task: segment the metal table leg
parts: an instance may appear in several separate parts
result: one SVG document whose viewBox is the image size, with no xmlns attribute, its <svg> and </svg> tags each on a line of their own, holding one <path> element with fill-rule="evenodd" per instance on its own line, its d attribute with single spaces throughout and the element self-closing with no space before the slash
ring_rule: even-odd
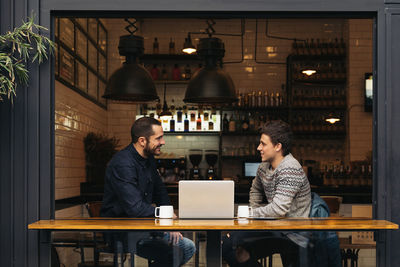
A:
<svg viewBox="0 0 400 267">
<path fill-rule="evenodd" d="M 220 267 L 222 263 L 222 258 L 221 237 L 221 231 L 219 230 L 210 230 L 208 231 L 207 232 L 207 240 L 206 251 L 207 267 Z"/>
</svg>

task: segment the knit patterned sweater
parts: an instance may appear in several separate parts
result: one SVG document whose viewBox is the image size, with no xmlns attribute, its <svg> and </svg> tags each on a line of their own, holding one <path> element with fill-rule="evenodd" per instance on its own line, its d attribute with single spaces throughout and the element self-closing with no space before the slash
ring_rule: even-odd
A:
<svg viewBox="0 0 400 267">
<path fill-rule="evenodd" d="M 283 159 L 275 170 L 272 170 L 270 163 L 266 162 L 261 163 L 258 169 L 250 190 L 250 204 L 253 208 L 253 216 L 258 217 L 309 217 L 311 202 L 311 194 L 309 182 L 299 162 L 289 153 Z M 269 204 L 265 205 L 261 204 L 263 199 L 264 193 Z"/>
</svg>

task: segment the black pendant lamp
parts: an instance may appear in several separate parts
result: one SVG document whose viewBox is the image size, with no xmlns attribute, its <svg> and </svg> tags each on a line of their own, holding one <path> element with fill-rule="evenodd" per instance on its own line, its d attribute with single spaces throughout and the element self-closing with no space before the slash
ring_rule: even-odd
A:
<svg viewBox="0 0 400 267">
<path fill-rule="evenodd" d="M 237 101 L 234 84 L 231 78 L 221 67 L 225 51 L 223 42 L 218 38 L 211 37 L 200 39 L 197 50 L 198 55 L 204 60 L 205 65 L 194 74 L 188 85 L 185 96 L 184 102 L 190 103 L 215 105 L 222 104 L 230 104 Z"/>
<path fill-rule="evenodd" d="M 133 34 L 137 29 L 134 24 L 126 20 L 129 23 L 136 29 L 133 31 L 129 31 L 129 26 L 125 28 L 132 34 L 128 35 L 120 36 L 119 46 L 118 47 L 120 56 L 126 56 L 126 62 L 124 62 L 122 67 L 115 71 L 111 76 L 109 80 L 103 97 L 109 99 L 115 100 L 139 102 L 152 101 L 159 99 L 157 94 L 155 85 L 148 71 L 142 66 L 138 64 L 139 57 L 143 55 L 144 49 L 144 42 L 143 37 L 134 35 Z"/>
</svg>

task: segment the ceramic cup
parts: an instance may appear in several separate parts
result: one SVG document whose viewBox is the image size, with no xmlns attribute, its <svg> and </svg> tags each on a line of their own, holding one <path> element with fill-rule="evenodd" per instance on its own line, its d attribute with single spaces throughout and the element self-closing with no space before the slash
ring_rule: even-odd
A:
<svg viewBox="0 0 400 267">
<path fill-rule="evenodd" d="M 164 206 L 156 207 L 155 212 L 155 217 L 160 218 L 173 218 L 174 213 L 173 206 L 171 205 L 168 205 Z"/>
</svg>

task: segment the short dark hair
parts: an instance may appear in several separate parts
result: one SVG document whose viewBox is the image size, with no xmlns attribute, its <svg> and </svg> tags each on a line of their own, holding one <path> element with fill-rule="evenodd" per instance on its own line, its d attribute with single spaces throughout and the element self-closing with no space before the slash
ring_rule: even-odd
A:
<svg viewBox="0 0 400 267">
<path fill-rule="evenodd" d="M 143 117 L 141 118 L 140 118 L 134 122 L 131 128 L 131 132 L 132 142 L 135 143 L 138 141 L 139 137 L 145 137 L 147 141 L 148 140 L 150 136 L 154 134 L 154 132 L 152 128 L 153 125 L 157 125 L 161 126 L 161 122 L 153 118 L 149 117 Z"/>
<path fill-rule="evenodd" d="M 259 133 L 263 134 L 268 135 L 274 145 L 276 145 L 279 143 L 283 144 L 282 145 L 282 152 L 283 156 L 285 156 L 289 154 L 291 150 L 291 149 L 293 134 L 289 124 L 281 120 L 274 120 L 266 122 L 261 128 Z"/>
</svg>

